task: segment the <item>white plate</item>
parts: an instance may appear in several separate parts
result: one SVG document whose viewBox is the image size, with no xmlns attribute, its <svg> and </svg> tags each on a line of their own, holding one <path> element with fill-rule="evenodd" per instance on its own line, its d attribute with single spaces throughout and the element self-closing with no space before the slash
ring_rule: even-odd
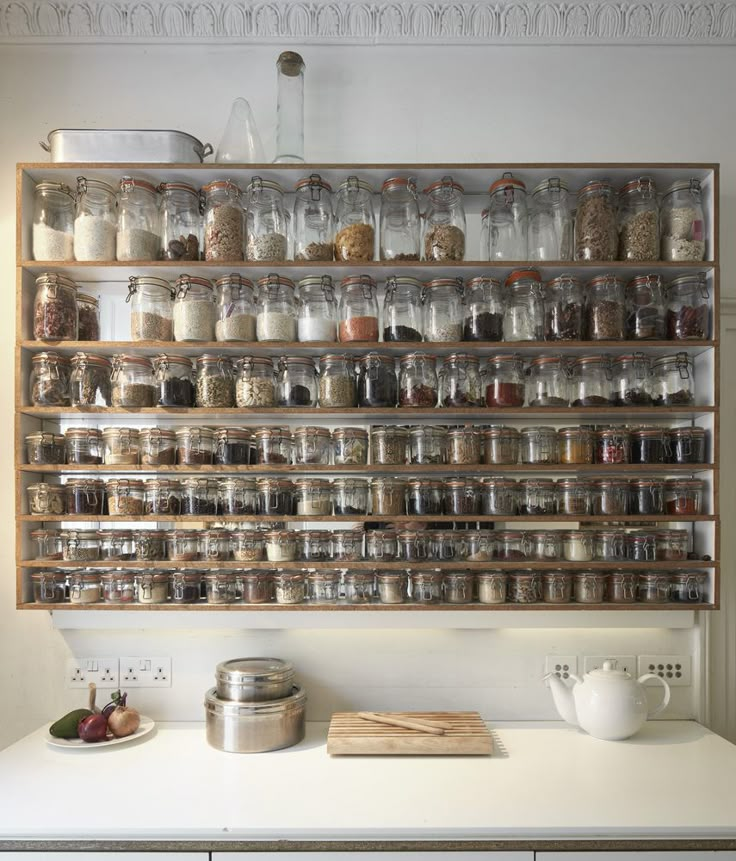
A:
<svg viewBox="0 0 736 861">
<path fill-rule="evenodd" d="M 126 743 L 140 738 L 151 732 L 155 728 L 155 723 L 151 718 L 141 715 L 140 726 L 136 732 L 128 736 L 121 738 L 112 738 L 105 741 L 93 743 L 86 742 L 78 738 L 74 739 L 64 739 L 51 736 L 47 728 L 46 741 L 50 746 L 68 749 L 96 749 Z"/>
</svg>

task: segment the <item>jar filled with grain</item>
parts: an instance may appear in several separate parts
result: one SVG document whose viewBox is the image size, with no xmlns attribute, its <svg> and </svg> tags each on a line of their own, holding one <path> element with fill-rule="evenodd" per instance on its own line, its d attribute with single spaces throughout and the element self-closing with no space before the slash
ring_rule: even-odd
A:
<svg viewBox="0 0 736 861">
<path fill-rule="evenodd" d="M 583 288 L 578 278 L 568 274 L 563 274 L 550 280 L 544 287 L 544 338 L 548 341 L 572 341 L 583 340 Z"/>
<path fill-rule="evenodd" d="M 621 355 L 612 359 L 611 366 L 611 377 L 612 403 L 616 406 L 649 406 L 652 402 L 652 393 L 651 362 L 650 358 L 642 353 L 636 353 L 627 355 Z"/>
<path fill-rule="evenodd" d="M 217 513 L 218 480 L 201 477 L 191 477 L 182 480 L 181 485 L 182 500 L 181 505 L 181 514 L 186 515 L 213 515 Z"/>
<path fill-rule="evenodd" d="M 380 260 L 416 261 L 420 260 L 420 216 L 417 198 L 415 177 L 394 177 L 385 180 L 382 185 L 379 230 Z"/>
<path fill-rule="evenodd" d="M 595 452 L 595 462 L 601 464 L 624 464 L 630 462 L 631 440 L 631 434 L 627 429 L 615 427 L 605 428 L 595 430 L 596 447 Z"/>
<path fill-rule="evenodd" d="M 357 406 L 356 376 L 353 357 L 343 354 L 328 354 L 320 357 L 319 392 L 319 405 L 324 408 L 348 408 Z"/>
<path fill-rule="evenodd" d="M 661 206 L 661 259 L 665 261 L 700 261 L 705 259 L 707 235 L 702 199 L 700 181 L 694 178 L 675 181 L 663 194 Z"/>
<path fill-rule="evenodd" d="M 481 434 L 475 427 L 467 426 L 449 428 L 447 434 L 447 462 L 456 465 L 468 465 L 479 464 L 481 459 Z"/>
<path fill-rule="evenodd" d="M 164 604 L 168 601 L 169 593 L 169 575 L 165 572 L 136 572 L 134 576 L 136 601 L 140 604 Z"/>
<path fill-rule="evenodd" d="M 501 178 L 493 182 L 489 190 L 490 199 L 489 212 L 489 261 L 510 260 L 527 260 L 528 218 L 526 184 L 507 171 Z"/>
<path fill-rule="evenodd" d="M 361 428 L 340 427 L 335 429 L 332 433 L 332 446 L 334 465 L 365 465 L 368 461 L 368 432 Z"/>
<path fill-rule="evenodd" d="M 575 219 L 575 260 L 612 261 L 616 259 L 618 247 L 618 237 L 615 192 L 609 180 L 605 179 L 595 179 L 587 182 L 579 191 L 577 197 L 577 207 Z"/>
<path fill-rule="evenodd" d="M 652 367 L 652 388 L 653 402 L 655 406 L 689 406 L 695 404 L 695 380 L 693 359 L 686 353 L 682 352 L 675 355 L 661 357 L 654 360 Z"/>
<path fill-rule="evenodd" d="M 29 484 L 26 490 L 28 505 L 28 513 L 34 515 L 58 515 L 66 512 L 66 489 L 63 485 L 44 482 Z"/>
<path fill-rule="evenodd" d="M 153 362 L 156 390 L 156 405 L 170 407 L 191 407 L 195 405 L 194 372 L 192 362 L 188 357 L 164 354 L 154 357 Z"/>
<path fill-rule="evenodd" d="M 680 276 L 672 280 L 666 289 L 666 337 L 671 340 L 708 339 L 710 331 L 710 317 L 709 294 L 706 274 L 702 272 Z"/>
<path fill-rule="evenodd" d="M 432 408 L 436 407 L 438 398 L 438 380 L 436 370 L 436 357 L 425 353 L 415 352 L 401 357 L 400 362 L 399 385 L 399 407 L 415 407 Z"/>
<path fill-rule="evenodd" d="M 185 260 L 199 260 L 202 254 L 204 245 L 203 227 L 203 217 L 204 199 L 198 190 L 185 182 L 161 182 L 158 187 L 160 198 L 161 236 L 160 259 L 172 261 Z"/>
<path fill-rule="evenodd" d="M 557 511 L 559 515 L 580 516 L 588 516 L 592 514 L 593 506 L 592 502 L 593 486 L 591 481 L 578 478 L 564 478 L 557 481 Z"/>
<path fill-rule="evenodd" d="M 516 480 L 498 477 L 482 478 L 480 484 L 481 506 L 481 513 L 490 516 L 500 516 L 504 515 L 513 516 L 518 513 L 519 495 L 518 484 Z"/>
<path fill-rule="evenodd" d="M 202 190 L 205 195 L 204 226 L 204 259 L 212 262 L 232 262 L 244 260 L 245 215 L 242 205 L 242 193 L 239 187 L 229 180 L 218 180 L 205 185 Z"/>
<path fill-rule="evenodd" d="M 420 425 L 411 427 L 409 431 L 410 451 L 410 463 L 423 465 L 432 464 L 443 464 L 447 462 L 447 428 L 443 426 Z"/>
<path fill-rule="evenodd" d="M 181 514 L 181 486 L 179 481 L 167 479 L 150 479 L 145 482 L 144 493 L 144 514 L 175 515 Z"/>
<path fill-rule="evenodd" d="M 48 464 L 53 465 L 65 463 L 65 435 L 48 432 L 38 431 L 25 436 L 25 445 L 27 462 L 32 465 L 43 465 Z"/>
<path fill-rule="evenodd" d="M 213 461 L 215 465 L 245 465 L 251 463 L 251 452 L 255 450 L 252 432 L 245 428 L 221 427 L 215 429 L 215 448 Z"/>
<path fill-rule="evenodd" d="M 418 479 L 409 479 L 407 485 L 407 514 L 416 516 L 441 515 L 442 511 L 444 486 L 441 481 Z"/>
<path fill-rule="evenodd" d="M 33 259 L 40 261 L 70 261 L 74 260 L 73 245 L 75 209 L 75 196 L 67 184 L 51 181 L 43 181 L 35 184 L 34 193 L 32 236 L 32 245 Z"/>
<path fill-rule="evenodd" d="M 100 341 L 100 336 L 99 300 L 95 297 L 91 296 L 87 294 L 77 293 L 78 323 L 78 339 L 81 341 Z"/>
<path fill-rule="evenodd" d="M 664 302 L 662 282 L 660 275 L 637 275 L 628 284 L 626 288 L 626 337 L 630 340 L 648 340 L 665 338 Z"/>
<path fill-rule="evenodd" d="M 660 250 L 659 227 L 659 206 L 655 181 L 650 177 L 642 176 L 626 182 L 619 192 L 618 227 L 619 232 L 618 259 L 630 261 L 653 261 L 659 259 Z"/>
<path fill-rule="evenodd" d="M 335 342 L 337 338 L 337 328 L 338 308 L 331 276 L 327 275 L 309 276 L 299 281 L 298 312 L 297 324 L 298 338 L 299 342 Z"/>
<path fill-rule="evenodd" d="M 520 437 L 519 431 L 514 428 L 498 425 L 493 425 L 482 431 L 483 441 L 483 463 L 499 465 L 515 465 L 519 460 Z"/>
<path fill-rule="evenodd" d="M 225 515 L 243 515 L 248 514 L 252 515 L 256 513 L 256 504 L 257 500 L 255 479 L 240 477 L 230 477 L 218 480 L 218 513 Z"/>
<path fill-rule="evenodd" d="M 332 514 L 332 493 L 331 482 L 321 479 L 305 478 L 296 480 L 296 514 L 301 515 L 308 515 L 327 516 Z"/>
<path fill-rule="evenodd" d="M 318 376 L 313 360 L 307 357 L 283 357 L 279 358 L 276 392 L 276 407 L 316 407 L 318 403 Z"/>
<path fill-rule="evenodd" d="M 371 185 L 355 176 L 350 176 L 339 185 L 336 194 L 334 255 L 336 261 L 352 263 L 370 261 L 374 259 L 375 236 L 375 219 L 373 207 L 373 191 Z"/>
<path fill-rule="evenodd" d="M 111 380 L 112 366 L 110 360 L 103 356 L 78 352 L 71 358 L 70 389 L 71 406 L 109 406 L 111 402 Z"/>
<path fill-rule="evenodd" d="M 227 356 L 206 354 L 197 358 L 197 365 L 195 391 L 195 406 L 210 409 L 235 407 L 235 385 L 232 362 Z"/>
<path fill-rule="evenodd" d="M 570 403 L 571 387 L 570 375 L 571 371 L 569 362 L 566 358 L 559 356 L 537 356 L 531 360 L 528 371 L 528 379 L 526 389 L 527 400 L 530 407 L 568 407 Z"/>
<path fill-rule="evenodd" d="M 154 465 L 174 465 L 176 461 L 176 434 L 174 430 L 161 428 L 145 428 L 140 430 L 139 439 L 141 464 L 149 466 Z"/>
<path fill-rule="evenodd" d="M 265 547 L 267 560 L 271 562 L 283 562 L 294 561 L 296 558 L 296 541 L 297 537 L 296 532 L 287 530 L 276 529 L 265 532 Z"/>
<path fill-rule="evenodd" d="M 215 341 L 215 321 L 216 313 L 212 283 L 207 279 L 195 276 L 181 275 L 176 279 L 176 292 L 173 313 L 173 332 L 175 341 Z"/>
<path fill-rule="evenodd" d="M 494 546 L 494 536 L 492 530 L 480 530 L 470 531 L 469 529 L 464 537 L 467 545 L 467 561 L 472 562 L 482 562 L 489 561 L 493 558 Z"/>
<path fill-rule="evenodd" d="M 239 341 L 252 342 L 256 340 L 256 315 L 253 282 L 237 273 L 232 273 L 216 280 L 215 289 L 216 318 L 215 329 L 216 341 Z"/>
<path fill-rule="evenodd" d="M 398 395 L 398 384 L 394 357 L 382 355 L 375 353 L 370 353 L 358 359 L 357 398 L 358 406 L 363 408 L 382 407 L 396 407 Z"/>
<path fill-rule="evenodd" d="M 503 341 L 541 341 L 544 337 L 544 298 L 541 275 L 534 269 L 514 270 L 505 280 L 504 301 Z"/>
<path fill-rule="evenodd" d="M 483 604 L 502 604 L 506 602 L 508 575 L 506 572 L 491 572 L 481 571 L 476 574 L 477 583 L 478 601 Z"/>
<path fill-rule="evenodd" d="M 213 464 L 215 442 L 213 429 L 206 427 L 184 426 L 175 429 L 177 450 L 177 464 L 190 466 L 199 465 L 209 465 Z"/>
<path fill-rule="evenodd" d="M 567 465 L 592 464 L 594 459 L 593 432 L 589 427 L 563 427 L 558 429 L 557 434 L 559 458 L 559 463 Z"/>
<path fill-rule="evenodd" d="M 508 572 L 507 591 L 507 599 L 510 603 L 527 604 L 535 603 L 541 600 L 542 594 L 541 574 L 530 570 L 522 569 Z"/>
<path fill-rule="evenodd" d="M 287 258 L 287 224 L 284 206 L 284 190 L 278 183 L 270 180 L 265 180 L 258 176 L 253 176 L 246 189 L 246 260 L 253 261 L 284 262 Z"/>
<path fill-rule="evenodd" d="M 466 218 L 463 199 L 464 191 L 463 187 L 448 175 L 424 188 L 427 204 L 424 214 L 422 238 L 423 258 L 428 261 L 462 261 L 465 257 Z"/>
<path fill-rule="evenodd" d="M 372 512 L 374 516 L 393 516 L 406 514 L 406 480 L 384 477 L 374 477 L 371 481 L 371 492 Z"/>
<path fill-rule="evenodd" d="M 524 406 L 526 391 L 526 380 L 523 361 L 519 354 L 492 356 L 488 358 L 484 376 L 485 384 L 484 400 L 487 407 L 500 408 L 507 407 L 518 408 Z"/>
<path fill-rule="evenodd" d="M 585 562 L 592 561 L 594 557 L 593 546 L 594 533 L 589 531 L 577 530 L 571 530 L 561 532 L 562 548 L 562 557 L 565 561 L 576 562 Z"/>
<path fill-rule="evenodd" d="M 77 428 L 68 428 L 64 436 L 65 462 L 69 464 L 82 465 L 102 464 L 103 460 L 102 438 L 100 432 L 97 428 L 79 427 Z"/>
<path fill-rule="evenodd" d="M 89 571 L 75 571 L 69 574 L 69 602 L 72 604 L 86 604 L 97 603 L 101 601 L 102 595 L 101 575 L 100 571 L 87 570 Z"/>
<path fill-rule="evenodd" d="M 273 575 L 273 583 L 274 595 L 276 603 L 289 605 L 300 604 L 306 599 L 306 581 L 305 574 L 301 572 L 293 572 L 279 571 Z"/>
<path fill-rule="evenodd" d="M 130 530 L 114 529 L 116 530 L 100 530 L 96 532 L 97 537 L 99 544 L 99 558 L 106 560 L 114 560 L 127 561 L 136 558 L 133 532 Z"/>
<path fill-rule="evenodd" d="M 136 408 L 151 407 L 155 405 L 156 390 L 152 366 L 150 360 L 144 357 L 121 354 L 113 357 L 111 377 L 111 403 L 113 407 Z"/>
<path fill-rule="evenodd" d="M 106 492 L 109 515 L 121 515 L 139 516 L 143 514 L 144 506 L 144 482 L 136 479 L 116 479 L 107 481 Z"/>
<path fill-rule="evenodd" d="M 77 286 L 72 279 L 61 274 L 45 272 L 36 278 L 33 311 L 33 337 L 37 340 L 78 340 L 78 330 Z"/>
<path fill-rule="evenodd" d="M 256 323 L 256 334 L 258 341 L 278 341 L 293 342 L 297 340 L 297 313 L 294 281 L 273 273 L 257 281 L 258 291 L 256 305 L 257 316 Z"/>
<path fill-rule="evenodd" d="M 75 561 L 83 563 L 100 560 L 100 538 L 96 529 L 88 530 L 73 530 L 61 530 L 62 554 L 63 561 Z"/>
<path fill-rule="evenodd" d="M 621 340 L 625 338 L 626 327 L 625 288 L 622 279 L 610 274 L 595 277 L 587 284 L 584 311 L 584 332 L 587 339 L 592 341 L 615 340 Z"/>
<path fill-rule="evenodd" d="M 504 299 L 502 285 L 498 280 L 485 276 L 476 276 L 468 281 L 465 286 L 463 332 L 462 341 L 500 341 L 503 337 Z"/>
<path fill-rule="evenodd" d="M 290 464 L 293 460 L 293 440 L 291 431 L 289 427 L 272 426 L 257 428 L 254 433 L 256 446 L 256 463 L 261 464 Z"/>
<path fill-rule="evenodd" d="M 409 462 L 408 458 L 409 454 L 409 430 L 404 427 L 385 425 L 387 426 L 372 426 L 370 435 L 371 447 L 371 463 L 381 465 L 403 465 Z"/>
<path fill-rule="evenodd" d="M 109 465 L 137 465 L 140 461 L 140 433 L 138 429 L 125 427 L 110 427 L 102 429 L 102 462 Z"/>
<path fill-rule="evenodd" d="M 131 305 L 130 326 L 131 341 L 174 341 L 173 312 L 173 304 L 175 292 L 167 280 L 150 276 L 129 276 L 129 291 L 125 301 Z"/>
<path fill-rule="evenodd" d="M 383 342 L 402 342 L 423 341 L 423 334 L 422 298 L 424 290 L 424 284 L 417 279 L 409 276 L 390 276 L 386 282 L 383 306 Z"/>
<path fill-rule="evenodd" d="M 555 515 L 557 508 L 557 485 L 552 479 L 532 478 L 534 479 L 523 479 L 518 482 L 519 503 L 518 510 L 519 515 L 536 516 Z"/>
<path fill-rule="evenodd" d="M 425 340 L 433 342 L 458 342 L 462 340 L 464 316 L 463 307 L 463 283 L 461 278 L 442 278 L 429 281 L 425 288 L 423 298 L 423 328 Z"/>
<path fill-rule="evenodd" d="M 551 177 L 539 183 L 533 190 L 530 208 L 528 236 L 528 259 L 535 261 L 553 261 L 572 260 L 574 248 L 574 228 L 568 184 L 559 177 Z"/>
<path fill-rule="evenodd" d="M 265 559 L 265 537 L 264 533 L 253 530 L 237 530 L 232 533 L 232 548 L 234 560 L 244 562 L 261 561 Z"/>
<path fill-rule="evenodd" d="M 376 283 L 369 275 L 358 275 L 345 277 L 341 282 L 341 293 L 339 305 L 339 342 L 364 341 L 378 342 L 379 338 L 378 317 L 378 307 L 376 295 Z"/>
<path fill-rule="evenodd" d="M 118 217 L 116 243 L 116 257 L 118 261 L 150 261 L 158 259 L 161 240 L 161 225 L 159 207 L 159 195 L 157 189 L 148 181 L 140 178 L 122 177 L 118 193 Z"/>
<path fill-rule="evenodd" d="M 445 358 L 441 369 L 438 375 L 439 383 L 439 404 L 443 407 L 474 407 L 481 406 L 483 402 L 483 392 L 478 357 L 470 354 L 454 353 Z"/>
<path fill-rule="evenodd" d="M 571 366 L 570 389 L 570 400 L 573 407 L 609 406 L 612 402 L 612 385 L 610 360 L 608 356 L 599 356 L 584 356 L 576 358 Z"/>
<path fill-rule="evenodd" d="M 263 515 L 293 515 L 295 506 L 295 491 L 294 484 L 287 479 L 267 478 L 257 479 L 257 513 Z"/>
<path fill-rule="evenodd" d="M 116 240 L 118 215 L 116 193 L 114 187 L 105 182 L 79 176 L 77 180 L 76 208 L 74 224 L 74 238 L 73 259 L 82 262 L 110 262 L 116 260 Z"/>
<path fill-rule="evenodd" d="M 236 361 L 235 370 L 235 403 L 237 407 L 273 407 L 275 403 L 275 374 L 272 359 L 267 357 L 244 357 Z"/>
<path fill-rule="evenodd" d="M 628 479 L 610 479 L 598 479 L 593 482 L 593 515 L 608 515 L 613 516 L 629 514 L 629 502 L 630 496 Z"/>
<path fill-rule="evenodd" d="M 85 478 L 81 479 L 69 479 L 64 487 L 66 494 L 66 513 L 80 515 L 102 515 L 105 510 L 105 482 L 101 480 Z"/>
<path fill-rule="evenodd" d="M 332 203 L 332 187 L 318 174 L 312 174 L 296 182 L 293 212 L 294 260 L 305 262 L 319 261 L 332 262 L 334 253 L 334 217 Z"/>
</svg>

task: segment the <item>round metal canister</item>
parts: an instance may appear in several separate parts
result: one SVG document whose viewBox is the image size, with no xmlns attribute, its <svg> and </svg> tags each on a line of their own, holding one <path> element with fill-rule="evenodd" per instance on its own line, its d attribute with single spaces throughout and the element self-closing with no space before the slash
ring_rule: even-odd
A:
<svg viewBox="0 0 736 861">
<path fill-rule="evenodd" d="M 275 658 L 261 657 L 228 660 L 217 665 L 215 674 L 217 696 L 222 700 L 243 703 L 263 702 L 286 698 L 291 694 L 294 683 L 295 672 L 292 663 Z"/>
</svg>

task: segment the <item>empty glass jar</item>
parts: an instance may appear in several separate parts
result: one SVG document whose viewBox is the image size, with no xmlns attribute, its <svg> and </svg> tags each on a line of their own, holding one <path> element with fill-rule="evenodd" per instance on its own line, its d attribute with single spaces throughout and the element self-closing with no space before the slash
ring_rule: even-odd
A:
<svg viewBox="0 0 736 861">
<path fill-rule="evenodd" d="M 382 186 L 379 229 L 380 260 L 415 261 L 420 260 L 420 217 L 414 177 L 394 177 L 385 180 Z"/>
<path fill-rule="evenodd" d="M 530 208 L 528 236 L 528 258 L 534 261 L 557 261 L 573 259 L 573 247 L 574 229 L 567 183 L 558 177 L 550 177 L 537 185 L 533 190 Z"/>
<path fill-rule="evenodd" d="M 490 185 L 489 226 L 489 261 L 508 260 L 527 260 L 527 241 L 528 219 L 525 183 L 508 172 Z"/>
</svg>

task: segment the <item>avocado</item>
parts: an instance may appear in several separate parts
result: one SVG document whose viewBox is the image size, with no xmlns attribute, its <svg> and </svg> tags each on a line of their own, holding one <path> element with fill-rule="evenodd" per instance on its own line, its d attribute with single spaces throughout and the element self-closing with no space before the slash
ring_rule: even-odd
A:
<svg viewBox="0 0 736 861">
<path fill-rule="evenodd" d="M 81 708 L 69 712 L 50 726 L 49 731 L 51 735 L 57 738 L 69 739 L 78 738 L 78 724 L 84 718 L 93 714 L 89 709 Z"/>
</svg>

